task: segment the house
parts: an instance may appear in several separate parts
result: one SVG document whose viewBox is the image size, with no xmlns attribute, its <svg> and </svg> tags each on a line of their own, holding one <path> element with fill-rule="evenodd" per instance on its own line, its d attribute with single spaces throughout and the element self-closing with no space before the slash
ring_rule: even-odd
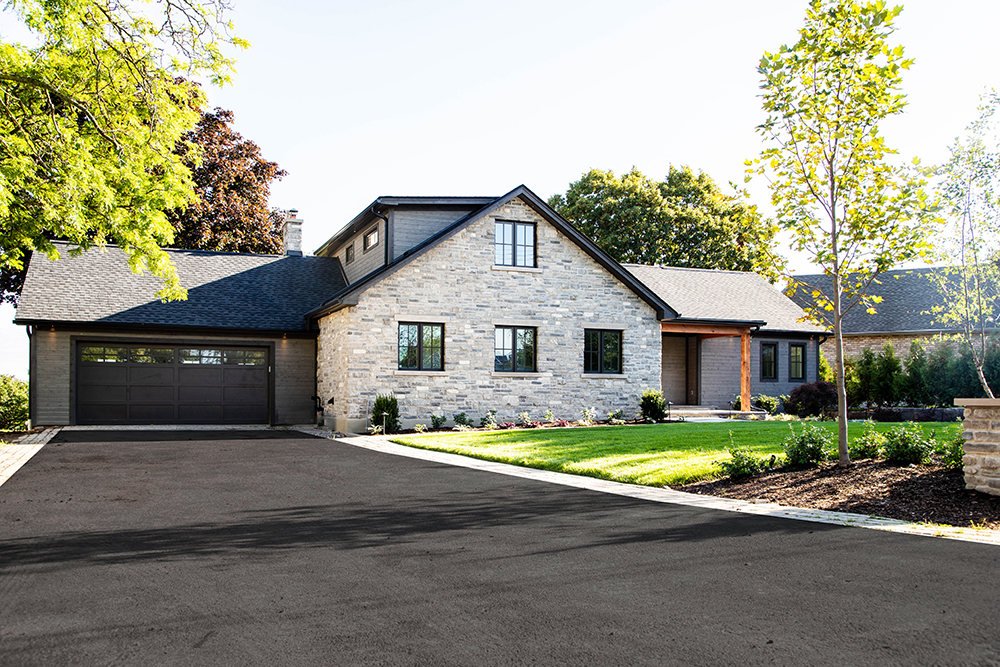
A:
<svg viewBox="0 0 1000 667">
<path fill-rule="evenodd" d="M 846 313 L 842 321 L 845 357 L 857 357 L 865 347 L 879 350 L 886 344 L 891 344 L 897 354 L 905 357 L 914 341 L 932 343 L 935 338 L 961 332 L 957 327 L 936 321 L 931 309 L 944 304 L 944 298 L 931 278 L 936 268 L 890 270 L 880 274 L 869 290 L 869 294 L 882 297 L 882 301 L 874 305 L 876 313 L 868 313 L 863 306 L 856 306 Z M 803 284 L 816 286 L 830 293 L 831 278 L 823 274 L 796 275 L 796 280 Z M 811 306 L 811 297 L 804 288 L 799 287 L 790 297 L 799 306 Z M 832 365 L 833 348 L 829 346 L 824 352 Z"/>
<path fill-rule="evenodd" d="M 500 197 L 383 197 L 376 200 L 310 256 L 301 255 L 301 219 L 286 220 L 284 256 L 168 250 L 189 293 L 188 302 L 159 303 L 155 278 L 131 275 L 120 250 L 90 251 L 53 262 L 38 254 L 29 267 L 15 322 L 27 326 L 30 339 L 31 414 L 33 424 L 308 423 L 320 418 L 338 431 L 364 431 L 376 393 L 392 392 L 398 397 L 404 426 L 465 411 L 473 419 L 494 408 L 502 420 L 524 411 L 576 419 L 584 408 L 635 413 L 643 389 L 662 387 L 673 402 L 725 406 L 737 395 L 785 393 L 794 384 L 815 379 L 821 329 L 796 322 L 802 313 L 760 277 L 748 274 L 619 265 L 523 185 Z"/>
</svg>

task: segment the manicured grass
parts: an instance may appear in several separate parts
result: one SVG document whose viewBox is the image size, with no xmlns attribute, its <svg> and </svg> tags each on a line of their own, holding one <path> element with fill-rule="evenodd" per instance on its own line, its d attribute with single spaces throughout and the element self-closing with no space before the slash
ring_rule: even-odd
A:
<svg viewBox="0 0 1000 667">
<path fill-rule="evenodd" d="M 792 422 L 734 422 L 692 423 L 482 432 L 463 432 L 393 437 L 391 441 L 410 446 L 465 455 L 487 460 L 650 486 L 678 485 L 719 476 L 714 461 L 727 459 L 731 433 L 736 444 L 748 444 L 758 454 L 781 456 L 783 440 L 790 434 L 789 423 L 799 432 L 805 424 Z M 957 423 L 923 423 L 924 432 L 936 431 L 938 438 L 959 428 Z M 848 430 L 852 439 L 863 431 L 861 423 L 852 423 Z M 812 422 L 830 430 L 836 439 L 836 422 Z M 878 431 L 890 430 L 894 424 L 877 424 Z"/>
</svg>

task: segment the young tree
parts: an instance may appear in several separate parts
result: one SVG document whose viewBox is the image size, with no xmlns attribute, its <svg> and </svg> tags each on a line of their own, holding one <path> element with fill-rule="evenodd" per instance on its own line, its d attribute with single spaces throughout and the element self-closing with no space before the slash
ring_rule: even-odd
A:
<svg viewBox="0 0 1000 667">
<path fill-rule="evenodd" d="M 287 174 L 276 163 L 264 159 L 256 143 L 245 139 L 229 125 L 234 121 L 233 111 L 217 108 L 203 114 L 194 130 L 186 134 L 179 148 L 185 163 L 192 170 L 197 200 L 186 208 L 168 211 L 166 216 L 175 229 L 173 246 L 179 248 L 240 252 L 280 253 L 282 249 L 282 224 L 285 216 L 268 208 L 271 182 Z"/>
<path fill-rule="evenodd" d="M 724 195 L 708 175 L 685 166 L 679 168 L 671 166 L 664 182 L 653 181 L 635 168 L 619 178 L 612 171 L 591 170 L 570 186 L 565 195 L 555 195 L 547 201 L 555 210 L 589 236 L 605 251 L 620 262 L 748 271 L 756 271 L 775 281 L 778 275 L 769 247 L 777 230 L 775 226 L 763 221 L 756 209 L 739 193 Z"/>
<path fill-rule="evenodd" d="M 994 90 L 983 96 L 978 119 L 968 126 L 965 140 L 956 139 L 951 148 L 951 159 L 942 169 L 943 179 L 938 189 L 951 219 L 939 244 L 946 266 L 932 273 L 931 277 L 943 297 L 944 304 L 933 309 L 937 321 L 960 329 L 963 344 L 971 356 L 978 380 L 987 397 L 995 398 L 984 371 L 988 347 L 987 334 L 996 330 L 1000 313 L 1000 177 L 1000 143 L 994 118 L 1000 99 Z"/>
<path fill-rule="evenodd" d="M 85 249 L 114 241 L 127 253 L 133 271 L 148 270 L 165 280 L 160 298 L 183 298 L 186 294 L 161 246 L 171 242 L 173 229 L 163 211 L 185 206 L 195 199 L 190 171 L 173 148 L 198 120 L 202 96 L 198 86 L 180 77 L 205 75 L 217 84 L 226 81 L 233 62 L 221 52 L 224 45 L 246 46 L 245 42 L 229 34 L 230 25 L 224 19 L 229 0 L 161 0 L 154 7 L 138 0 L 10 0 L 6 6 L 36 35 L 37 45 L 0 43 L 0 269 L 21 270 L 26 253 L 36 251 L 59 258 L 51 239 L 63 238 Z"/>
<path fill-rule="evenodd" d="M 880 122 L 903 111 L 906 97 L 900 93 L 901 71 L 911 66 L 901 47 L 887 44 L 901 7 L 888 9 L 882 1 L 859 4 L 853 0 L 811 0 L 798 43 L 763 55 L 758 68 L 767 120 L 758 128 L 768 145 L 757 160 L 748 163 L 748 179 L 754 173 L 767 174 L 780 226 L 792 234 L 792 249 L 807 253 L 831 279 L 827 285 L 802 285 L 815 304 L 806 310 L 821 320 L 826 313 L 833 327 L 838 396 L 840 465 L 849 465 L 842 318 L 850 309 L 860 306 L 872 311 L 879 298 L 867 292 L 880 273 L 926 253 L 930 217 L 925 206 L 924 179 L 892 161 L 892 152 L 879 133 Z"/>
</svg>

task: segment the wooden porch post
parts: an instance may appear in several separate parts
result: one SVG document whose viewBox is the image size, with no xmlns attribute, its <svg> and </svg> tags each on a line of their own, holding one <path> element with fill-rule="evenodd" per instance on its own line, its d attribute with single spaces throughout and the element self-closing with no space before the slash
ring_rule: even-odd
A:
<svg viewBox="0 0 1000 667">
<path fill-rule="evenodd" d="M 751 337 L 749 333 L 741 333 L 741 411 L 745 412 L 751 410 Z"/>
</svg>

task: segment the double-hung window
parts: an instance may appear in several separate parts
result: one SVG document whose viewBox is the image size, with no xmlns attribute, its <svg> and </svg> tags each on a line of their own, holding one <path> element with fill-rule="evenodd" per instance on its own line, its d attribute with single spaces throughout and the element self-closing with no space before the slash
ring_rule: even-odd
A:
<svg viewBox="0 0 1000 667">
<path fill-rule="evenodd" d="M 366 252 L 378 245 L 379 239 L 379 230 L 377 226 L 366 232 L 363 238 L 363 251 Z"/>
<path fill-rule="evenodd" d="M 444 335 L 444 324 L 408 323 L 399 323 L 398 370 L 429 371 L 443 371 Z"/>
<path fill-rule="evenodd" d="M 584 330 L 584 373 L 603 373 L 620 374 L 622 370 L 622 331 L 588 329 Z"/>
<path fill-rule="evenodd" d="M 761 380 L 777 380 L 778 376 L 777 361 L 777 343 L 761 343 L 760 350 L 760 374 Z"/>
<path fill-rule="evenodd" d="M 494 371 L 499 372 L 536 372 L 536 329 L 532 327 L 498 326 L 495 329 L 495 364 Z"/>
<path fill-rule="evenodd" d="M 495 224 L 495 265 L 502 266 L 525 267 L 535 268 L 536 229 L 534 223 L 497 220 Z"/>
<path fill-rule="evenodd" d="M 794 343 L 789 345 L 789 381 L 801 381 L 805 380 L 806 348 L 804 344 L 798 343 Z"/>
</svg>

